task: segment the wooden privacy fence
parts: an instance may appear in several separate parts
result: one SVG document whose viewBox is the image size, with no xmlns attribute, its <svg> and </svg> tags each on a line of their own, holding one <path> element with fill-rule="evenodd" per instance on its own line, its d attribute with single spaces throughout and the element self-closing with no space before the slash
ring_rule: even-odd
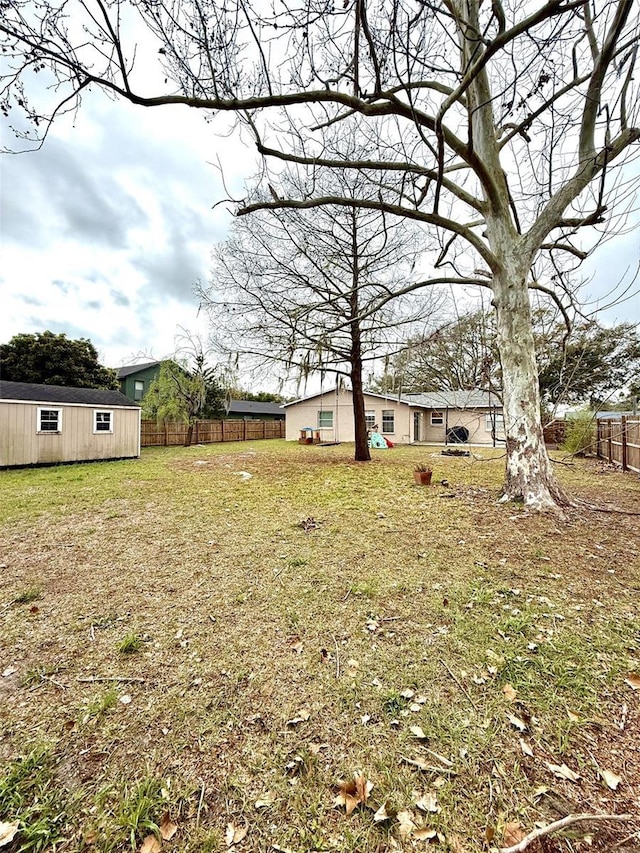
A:
<svg viewBox="0 0 640 853">
<path fill-rule="evenodd" d="M 621 466 L 624 471 L 629 470 L 640 473 L 640 417 L 631 417 L 623 415 L 620 420 L 604 419 L 597 419 L 597 456 L 606 459 L 611 463 Z"/>
<path fill-rule="evenodd" d="M 285 438 L 285 420 L 270 421 L 252 420 L 203 420 L 195 423 L 190 444 L 203 444 L 251 440 Z M 186 424 L 172 422 L 160 426 L 153 420 L 141 420 L 141 446 L 171 446 L 184 445 L 188 428 Z"/>
</svg>

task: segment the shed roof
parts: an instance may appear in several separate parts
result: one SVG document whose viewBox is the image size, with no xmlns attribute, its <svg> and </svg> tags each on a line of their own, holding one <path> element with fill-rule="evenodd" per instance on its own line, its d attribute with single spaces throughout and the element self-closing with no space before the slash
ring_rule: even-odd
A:
<svg viewBox="0 0 640 853">
<path fill-rule="evenodd" d="M 260 415 L 279 415 L 284 417 L 284 412 L 281 404 L 273 402 L 264 402 L 245 400 L 231 400 L 229 407 L 229 414 L 240 414 L 242 413 Z"/>
<path fill-rule="evenodd" d="M 138 404 L 132 401 L 118 391 L 75 387 L 15 382 L 0 380 L 0 399 L 5 400 L 59 404 L 81 404 L 95 406 L 113 406 L 135 408 L 139 408 Z"/>
<path fill-rule="evenodd" d="M 160 365 L 162 363 L 158 361 L 153 361 L 149 362 L 141 363 L 117 368 L 116 367 L 118 379 L 122 379 L 134 374 Z"/>
</svg>

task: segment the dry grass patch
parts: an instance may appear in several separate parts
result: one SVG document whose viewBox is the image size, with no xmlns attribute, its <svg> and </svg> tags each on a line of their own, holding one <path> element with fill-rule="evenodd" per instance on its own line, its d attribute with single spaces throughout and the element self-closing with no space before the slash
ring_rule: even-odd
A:
<svg viewBox="0 0 640 853">
<path fill-rule="evenodd" d="M 0 755 L 9 772 L 0 783 L 0 821 L 20 820 L 20 831 L 8 849 L 47 849 L 101 851 L 140 849 L 148 836 L 164 837 L 162 850 L 384 851 L 405 849 L 479 850 L 574 811 L 638 812 L 639 648 L 640 524 L 637 516 L 575 511 L 563 520 L 496 503 L 503 465 L 498 452 L 482 451 L 483 460 L 444 458 L 434 449 L 396 448 L 363 465 L 352 462 L 349 446 L 321 448 L 268 442 L 148 451 L 137 461 L 1 473 L 1 565 Z M 639 509 L 640 481 L 592 462 L 559 470 L 565 486 L 586 499 Z M 638 849 L 638 819 L 623 825 L 577 825 L 560 838 L 537 843 L 545 851 Z M 374 788 L 347 817 L 335 786 L 361 772 Z M 432 464 L 434 486 L 416 487 L 411 472 L 418 461 Z M 29 834 L 36 821 L 51 819 L 51 836 L 38 847 Z M 35 776 L 57 796 L 49 808 L 28 781 Z M 573 782 L 550 769 L 564 765 L 580 778 Z M 373 820 L 382 805 L 389 818 Z"/>
</svg>

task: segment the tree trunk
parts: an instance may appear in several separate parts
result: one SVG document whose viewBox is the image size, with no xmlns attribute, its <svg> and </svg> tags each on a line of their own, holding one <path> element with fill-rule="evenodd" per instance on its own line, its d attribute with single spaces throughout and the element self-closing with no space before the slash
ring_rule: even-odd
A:
<svg viewBox="0 0 640 853">
<path fill-rule="evenodd" d="M 362 376 L 362 364 L 360 359 L 358 364 L 352 364 L 351 374 L 353 407 L 355 434 L 355 461 L 370 461 L 371 457 L 367 433 Z"/>
<path fill-rule="evenodd" d="M 189 447 L 191 444 L 194 427 L 194 423 L 189 423 L 184 443 L 184 447 Z"/>
<path fill-rule="evenodd" d="M 531 320 L 531 312 L 526 277 L 523 272 L 512 267 L 511 272 L 494 278 L 493 287 L 496 312 L 497 340 L 503 371 L 503 405 L 506 440 L 506 474 L 502 500 L 523 502 L 529 508 L 540 510 L 552 509 L 570 503 L 555 479 L 545 445 L 541 421 L 538 376 Z"/>
<path fill-rule="evenodd" d="M 349 300 L 350 312 L 350 329 L 351 345 L 350 362 L 355 438 L 355 461 L 370 461 L 371 457 L 367 433 L 362 376 L 363 371 L 362 352 L 362 340 L 359 308 L 360 265 L 359 261 L 358 222 L 355 209 L 351 210 L 352 223 L 351 235 L 352 243 L 352 287 Z"/>
</svg>

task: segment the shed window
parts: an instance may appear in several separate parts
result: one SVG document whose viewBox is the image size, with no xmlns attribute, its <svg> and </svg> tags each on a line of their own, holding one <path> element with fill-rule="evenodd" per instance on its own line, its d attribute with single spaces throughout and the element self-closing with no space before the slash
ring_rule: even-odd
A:
<svg viewBox="0 0 640 853">
<path fill-rule="evenodd" d="M 62 410 L 58 408 L 38 408 L 38 432 L 45 433 L 60 433 L 62 430 Z"/>
<path fill-rule="evenodd" d="M 366 426 L 367 430 L 371 431 L 376 423 L 376 415 L 375 411 L 368 410 L 370 411 L 365 411 L 365 416 Z"/>
<path fill-rule="evenodd" d="M 144 381 L 140 380 L 134 380 L 134 401 L 139 401 L 143 399 L 144 393 Z"/>
<path fill-rule="evenodd" d="M 395 433 L 395 410 L 382 410 L 382 433 Z"/>
<path fill-rule="evenodd" d="M 113 433 L 113 413 L 110 411 L 94 411 L 94 433 Z"/>
<path fill-rule="evenodd" d="M 431 426 L 442 425 L 444 422 L 444 416 L 442 411 L 431 411 Z"/>
<path fill-rule="evenodd" d="M 326 428 L 333 428 L 333 411 L 318 411 L 318 421 L 317 421 L 319 429 Z"/>
</svg>

